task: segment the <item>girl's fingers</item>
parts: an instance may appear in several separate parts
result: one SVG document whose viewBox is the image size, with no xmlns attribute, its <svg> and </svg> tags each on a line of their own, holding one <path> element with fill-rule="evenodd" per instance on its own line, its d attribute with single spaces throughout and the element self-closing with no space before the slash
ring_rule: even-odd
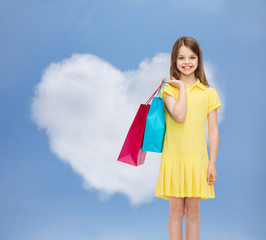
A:
<svg viewBox="0 0 266 240">
<path fill-rule="evenodd" d="M 211 180 L 212 176 L 211 172 L 208 172 L 207 175 L 207 181 L 210 182 L 208 181 L 212 180 L 212 178 Z"/>
<path fill-rule="evenodd" d="M 210 174 L 209 173 L 207 177 L 207 181 L 208 183 L 212 182 L 213 178 L 212 180 L 212 175 Z"/>
<path fill-rule="evenodd" d="M 210 185 L 215 183 L 215 179 L 214 181 L 211 181 L 207 184 Z"/>
<path fill-rule="evenodd" d="M 216 180 L 217 179 L 212 176 L 214 175 L 210 175 L 210 176 L 209 178 L 209 174 L 207 179 L 209 180 L 207 180 L 208 184 L 209 185 L 214 184 Z"/>
</svg>

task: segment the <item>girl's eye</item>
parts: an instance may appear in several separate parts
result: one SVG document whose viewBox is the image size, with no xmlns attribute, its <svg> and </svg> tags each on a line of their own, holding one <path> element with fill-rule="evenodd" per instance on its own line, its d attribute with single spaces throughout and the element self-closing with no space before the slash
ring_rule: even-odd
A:
<svg viewBox="0 0 266 240">
<path fill-rule="evenodd" d="M 180 57 L 177 59 L 184 59 L 184 57 Z M 195 59 L 197 57 L 191 57 L 191 59 Z"/>
</svg>

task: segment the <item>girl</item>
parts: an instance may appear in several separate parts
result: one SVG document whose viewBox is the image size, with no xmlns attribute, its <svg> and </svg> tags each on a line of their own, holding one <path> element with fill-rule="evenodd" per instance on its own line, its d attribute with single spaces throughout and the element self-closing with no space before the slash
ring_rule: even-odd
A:
<svg viewBox="0 0 266 240">
<path fill-rule="evenodd" d="M 169 199 L 169 214 L 168 231 L 170 240 L 183 240 L 182 223 L 183 217 L 185 214 L 186 222 L 186 240 L 198 240 L 200 235 L 199 207 L 201 199 L 215 198 L 214 186 L 217 176 L 215 167 L 216 157 L 218 149 L 219 138 L 217 118 L 217 111 L 221 106 L 217 91 L 209 86 L 204 71 L 201 49 L 198 42 L 193 37 L 182 37 L 177 40 L 172 48 L 170 74 L 171 80 L 166 81 L 165 87 L 160 93 L 160 97 L 164 93 L 165 113 L 166 129 L 160 168 L 154 196 L 161 198 Z M 206 122 L 208 118 L 208 129 L 210 160 L 207 153 L 206 134 Z"/>
</svg>

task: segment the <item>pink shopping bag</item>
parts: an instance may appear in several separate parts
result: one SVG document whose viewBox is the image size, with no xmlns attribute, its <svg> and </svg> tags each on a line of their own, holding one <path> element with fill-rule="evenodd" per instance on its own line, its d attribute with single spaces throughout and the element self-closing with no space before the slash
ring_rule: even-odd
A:
<svg viewBox="0 0 266 240">
<path fill-rule="evenodd" d="M 133 121 L 127 135 L 120 153 L 118 158 L 117 160 L 134 166 L 138 166 L 144 164 L 145 159 L 147 151 L 142 151 L 142 145 L 144 133 L 146 122 L 147 117 L 150 106 L 150 102 L 155 94 L 160 88 L 163 83 L 164 79 L 160 85 L 152 95 L 147 101 L 145 104 L 141 104 Z"/>
</svg>

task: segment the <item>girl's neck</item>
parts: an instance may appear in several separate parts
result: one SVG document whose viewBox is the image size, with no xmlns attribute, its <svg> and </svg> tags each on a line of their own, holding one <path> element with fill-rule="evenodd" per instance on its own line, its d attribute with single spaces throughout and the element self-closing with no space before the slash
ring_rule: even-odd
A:
<svg viewBox="0 0 266 240">
<path fill-rule="evenodd" d="M 197 80 L 195 76 L 195 74 L 192 74 L 188 76 L 181 74 L 180 79 L 182 81 L 185 83 L 190 84 L 194 84 Z"/>
</svg>

